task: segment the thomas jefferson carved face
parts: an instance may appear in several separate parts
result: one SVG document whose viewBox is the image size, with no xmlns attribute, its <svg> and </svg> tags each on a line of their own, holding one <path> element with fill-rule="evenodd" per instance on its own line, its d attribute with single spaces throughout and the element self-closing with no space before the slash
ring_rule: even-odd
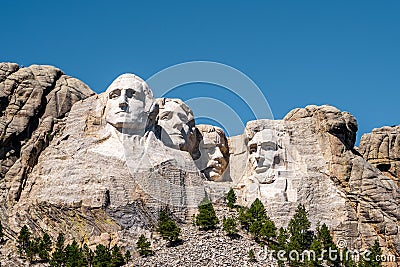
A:
<svg viewBox="0 0 400 267">
<path fill-rule="evenodd" d="M 264 129 L 263 131 L 257 132 L 249 142 L 248 144 L 250 161 L 254 170 L 256 175 L 266 173 L 271 167 L 273 165 L 275 156 L 278 149 L 278 144 L 277 146 L 276 138 L 273 131 L 268 129 Z"/>
<path fill-rule="evenodd" d="M 201 155 L 199 159 L 196 162 L 199 168 L 209 180 L 215 181 L 219 179 L 225 171 L 227 167 L 229 154 L 227 140 L 224 131 L 220 128 L 215 126 L 207 125 L 198 125 L 197 127 L 202 135 L 202 140 L 199 145 L 199 148 Z"/>
<path fill-rule="evenodd" d="M 179 99 L 173 99 L 163 98 L 157 100 L 159 107 L 159 112 L 157 122 L 160 127 L 160 138 L 163 142 L 167 146 L 183 150 L 188 150 L 184 148 L 187 147 L 190 137 L 193 133 L 194 123 L 194 119 L 193 114 L 189 107 L 185 104 Z"/>
<path fill-rule="evenodd" d="M 126 129 L 127 131 L 140 132 L 143 134 L 145 129 L 149 114 L 150 107 L 153 105 L 154 100 L 151 92 L 146 83 L 142 79 L 132 74 L 123 74 L 113 81 L 113 82 L 106 91 L 107 99 L 105 110 L 105 121 L 120 130 Z"/>
</svg>

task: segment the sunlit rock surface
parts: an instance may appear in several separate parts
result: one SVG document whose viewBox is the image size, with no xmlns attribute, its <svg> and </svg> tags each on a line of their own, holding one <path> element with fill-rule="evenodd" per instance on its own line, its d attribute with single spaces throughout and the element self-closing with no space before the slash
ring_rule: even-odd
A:
<svg viewBox="0 0 400 267">
<path fill-rule="evenodd" d="M 270 216 L 278 226 L 286 226 L 299 203 L 304 204 L 308 211 L 313 227 L 320 221 L 332 228 L 335 240 L 345 240 L 350 248 L 364 248 L 378 239 L 385 252 L 400 253 L 400 247 L 400 193 L 398 185 L 399 127 L 385 127 L 363 136 L 359 149 L 354 147 L 357 129 L 356 119 L 349 112 L 343 112 L 331 106 L 309 106 L 293 110 L 282 120 L 258 120 L 248 122 L 242 135 L 225 138 L 224 134 L 212 126 L 195 126 L 190 110 L 181 104 L 174 107 L 159 106 L 145 82 L 133 74 L 122 75 L 103 94 L 96 94 L 82 82 L 53 67 L 35 65 L 25 68 L 12 63 L 0 63 L 0 126 L 1 132 L 0 163 L 1 205 L 0 214 L 7 242 L 3 248 L 16 253 L 15 242 L 20 229 L 25 223 L 33 233 L 39 235 L 45 231 L 55 238 L 59 232 L 65 232 L 68 241 L 73 238 L 84 241 L 92 246 L 98 243 L 109 245 L 117 244 L 134 252 L 137 238 L 142 232 L 151 237 L 160 208 L 168 208 L 175 219 L 183 225 L 191 224 L 191 217 L 200 201 L 207 195 L 220 209 L 224 209 L 224 195 L 232 186 L 237 194 L 239 204 L 249 206 L 257 197 L 263 202 Z M 164 129 L 164 137 L 173 135 L 177 138 L 163 138 L 160 129 Z M 204 172 L 204 167 L 210 167 L 210 172 Z M 179 130 L 182 136 L 176 135 L 175 129 Z"/>
</svg>

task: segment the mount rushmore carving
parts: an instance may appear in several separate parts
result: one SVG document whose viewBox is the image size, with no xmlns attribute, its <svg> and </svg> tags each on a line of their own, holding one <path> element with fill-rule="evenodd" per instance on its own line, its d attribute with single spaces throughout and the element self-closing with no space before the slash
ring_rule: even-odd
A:
<svg viewBox="0 0 400 267">
<path fill-rule="evenodd" d="M 155 224 L 159 209 L 168 207 L 176 219 L 183 223 L 188 222 L 201 200 L 207 196 L 216 202 L 231 186 L 238 196 L 239 205 L 249 205 L 257 197 L 264 203 L 268 213 L 278 226 L 286 226 L 299 203 L 303 203 L 309 212 L 312 224 L 325 223 L 332 228 L 335 238 L 345 240 L 354 248 L 361 248 L 373 243 L 378 238 L 383 249 L 400 254 L 400 192 L 395 178 L 387 176 L 364 159 L 354 145 L 358 124 L 352 115 L 330 106 L 310 106 L 293 110 L 282 120 L 257 120 L 248 122 L 242 135 L 227 137 L 222 129 L 216 126 L 195 124 L 195 115 L 181 99 L 155 98 L 145 81 L 133 74 L 124 74 L 115 79 L 104 93 L 96 94 L 81 82 L 65 75 L 58 69 L 47 66 L 32 66 L 24 69 L 13 63 L 2 63 L 0 67 L 1 131 L 1 219 L 8 234 L 15 237 L 21 226 L 26 224 L 34 231 L 56 233 L 60 228 L 72 237 L 93 240 L 107 232 L 112 240 L 128 246 L 134 246 L 133 241 L 141 231 Z M 368 151 L 361 146 L 360 151 Z"/>
</svg>

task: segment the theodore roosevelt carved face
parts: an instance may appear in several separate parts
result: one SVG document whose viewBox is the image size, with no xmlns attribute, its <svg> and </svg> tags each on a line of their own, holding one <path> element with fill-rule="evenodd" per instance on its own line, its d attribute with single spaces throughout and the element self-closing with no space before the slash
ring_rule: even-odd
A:
<svg viewBox="0 0 400 267">
<path fill-rule="evenodd" d="M 221 128 L 215 126 L 207 125 L 198 125 L 197 127 L 200 133 L 201 133 L 202 139 L 199 145 L 199 149 L 201 154 L 200 158 L 196 162 L 196 163 L 201 171 L 209 180 L 216 181 L 222 176 L 226 169 L 228 164 L 229 157 L 229 153 L 228 148 L 227 139 L 224 132 Z"/>
</svg>

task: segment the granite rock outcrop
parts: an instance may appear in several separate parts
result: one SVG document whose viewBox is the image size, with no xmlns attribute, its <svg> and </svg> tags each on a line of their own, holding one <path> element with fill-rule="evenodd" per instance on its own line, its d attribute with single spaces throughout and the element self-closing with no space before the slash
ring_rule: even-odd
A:
<svg viewBox="0 0 400 267">
<path fill-rule="evenodd" d="M 374 129 L 371 133 L 365 134 L 362 136 L 358 150 L 362 154 L 365 159 L 381 171 L 382 173 L 391 178 L 400 186 L 400 126 L 391 126 L 393 127 L 386 126 L 386 127 Z"/>
<path fill-rule="evenodd" d="M 196 126 L 193 112 L 179 99 L 155 99 L 145 81 L 132 74 L 125 74 L 117 78 L 104 93 L 96 94 L 85 84 L 54 67 L 35 65 L 25 68 L 12 63 L 0 63 L 0 186 L 0 214 L 7 240 L 7 246 L 16 240 L 20 228 L 26 223 L 35 236 L 47 231 L 54 238 L 60 231 L 65 233 L 67 240 L 75 239 L 83 241 L 93 246 L 98 243 L 121 246 L 134 251 L 138 236 L 143 233 L 151 237 L 160 209 L 168 209 L 175 220 L 183 226 L 185 242 L 191 245 L 190 220 L 201 200 L 206 196 L 215 201 L 217 210 L 224 210 L 221 200 L 232 186 L 238 197 L 238 205 L 249 206 L 257 197 L 263 202 L 269 215 L 278 226 L 286 227 L 298 204 L 305 204 L 313 228 L 319 223 L 326 223 L 332 230 L 335 241 L 344 240 L 351 249 L 364 249 L 377 239 L 385 252 L 400 256 L 400 192 L 399 187 L 400 127 L 385 127 L 363 136 L 359 148 L 354 147 L 358 126 L 355 117 L 332 106 L 309 106 L 292 110 L 281 120 L 257 120 L 248 122 L 242 135 L 226 137 L 222 129 L 208 125 Z M 152 259 L 156 262 L 173 257 L 178 251 L 158 248 L 163 257 Z M 227 239 L 216 234 L 203 239 L 214 238 Z M 245 239 L 246 246 L 255 246 L 254 242 Z M 239 241 L 231 241 L 235 248 L 240 247 Z M 208 254 L 201 254 L 206 261 Z"/>
<path fill-rule="evenodd" d="M 364 249 L 378 239 L 383 247 L 398 254 L 400 252 L 399 231 L 400 210 L 398 204 L 400 200 L 400 192 L 397 184 L 365 160 L 354 147 L 357 123 L 354 117 L 347 112 L 342 112 L 331 106 L 309 106 L 290 111 L 283 120 L 258 120 L 248 122 L 244 134 L 240 136 L 230 137 L 230 173 L 241 205 L 250 205 L 255 198 L 261 199 L 272 219 L 280 226 L 286 227 L 298 203 L 304 204 L 309 213 L 312 224 L 325 223 L 332 228 L 335 240 L 344 240 L 352 249 Z"/>
<path fill-rule="evenodd" d="M 25 68 L 13 63 L 0 63 L 0 150 L 0 177 L 2 192 L 2 219 L 7 217 L 4 206 L 8 192 L 12 192 L 14 201 L 18 200 L 30 173 L 35 166 L 41 153 L 49 144 L 54 134 L 60 130 L 66 116 L 74 103 L 95 94 L 87 85 L 77 79 L 64 74 L 60 69 L 50 66 L 33 65 Z"/>
</svg>

